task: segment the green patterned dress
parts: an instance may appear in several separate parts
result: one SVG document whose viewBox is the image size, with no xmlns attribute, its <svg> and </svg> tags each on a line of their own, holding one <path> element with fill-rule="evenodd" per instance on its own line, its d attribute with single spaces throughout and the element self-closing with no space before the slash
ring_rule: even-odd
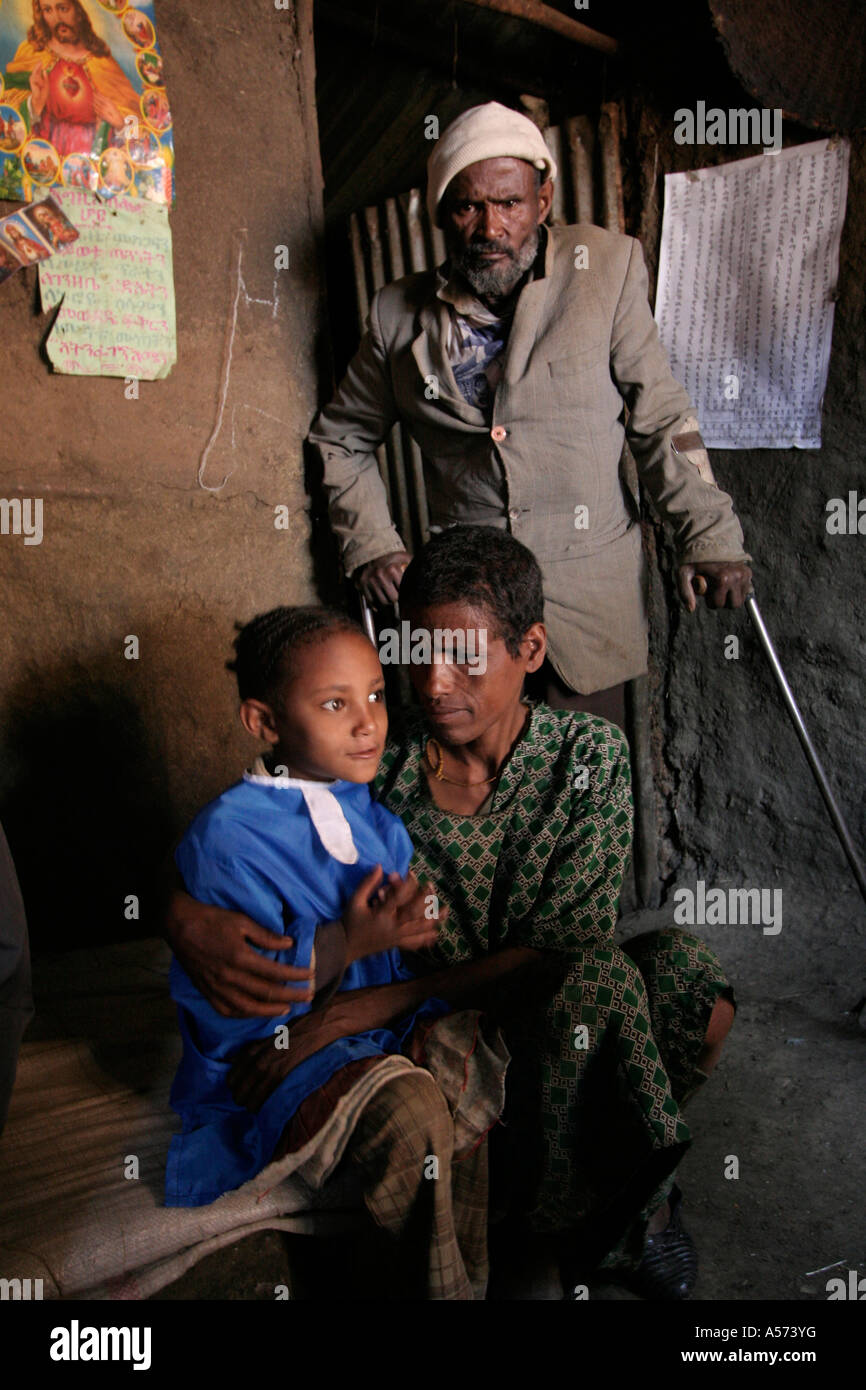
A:
<svg viewBox="0 0 866 1390">
<path fill-rule="evenodd" d="M 628 746 L 620 730 L 601 718 L 537 705 L 484 807 L 470 817 L 438 808 L 432 800 L 422 765 L 428 733 L 420 716 L 411 713 L 398 737 L 390 738 L 375 785 L 380 797 L 403 820 L 416 848 L 415 872 L 431 881 L 451 912 L 427 968 L 472 960 L 506 946 L 529 946 L 546 953 L 519 996 L 503 1014 L 512 1061 L 508 1074 L 508 1105 L 494 1145 L 494 1170 L 510 1175 L 502 1192 L 537 1231 L 580 1231 L 582 1249 L 596 1262 L 633 1264 L 640 1256 L 645 1218 L 667 1196 L 675 1169 L 691 1140 L 680 1107 L 704 1079 L 696 1065 L 714 1003 L 729 987 L 717 958 L 699 939 L 675 929 L 645 934 L 617 947 L 614 940 L 620 890 L 631 844 L 632 808 Z M 508 1161 L 495 1162 L 498 1146 Z"/>
</svg>

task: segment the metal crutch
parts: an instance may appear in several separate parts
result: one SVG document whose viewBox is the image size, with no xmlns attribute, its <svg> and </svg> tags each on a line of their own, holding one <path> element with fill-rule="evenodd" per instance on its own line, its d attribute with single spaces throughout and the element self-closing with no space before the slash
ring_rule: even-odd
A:
<svg viewBox="0 0 866 1390">
<path fill-rule="evenodd" d="M 372 606 L 362 592 L 358 591 L 362 624 L 370 640 L 378 651 L 379 641 Z M 396 691 L 401 705 L 408 706 L 412 703 L 411 689 L 407 674 L 404 668 L 398 668 L 396 676 Z M 394 603 L 393 607 L 399 623 L 399 603 Z"/>
<path fill-rule="evenodd" d="M 377 640 L 377 636 L 372 607 L 363 593 L 359 591 L 358 596 L 360 604 L 361 617 L 362 623 L 367 634 L 374 646 L 378 645 Z"/>
</svg>

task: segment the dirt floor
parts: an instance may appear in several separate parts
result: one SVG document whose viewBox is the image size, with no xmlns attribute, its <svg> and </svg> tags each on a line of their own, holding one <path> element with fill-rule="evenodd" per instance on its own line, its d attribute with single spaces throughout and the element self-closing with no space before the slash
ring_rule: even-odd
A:
<svg viewBox="0 0 866 1390">
<path fill-rule="evenodd" d="M 850 973 L 824 978 L 819 971 L 765 985 L 752 984 L 747 974 L 748 950 L 736 951 L 732 942 L 726 961 L 736 988 L 739 1015 L 712 1083 L 696 1096 L 687 1112 L 694 1143 L 678 1174 L 684 1194 L 683 1220 L 698 1245 L 701 1274 L 693 1298 L 711 1301 L 826 1301 L 828 1280 L 853 1270 L 866 1276 L 866 1216 L 862 1189 L 866 1034 L 850 1011 L 863 982 Z M 347 1239 L 320 1241 L 271 1233 L 252 1237 L 201 1262 L 181 1280 L 156 1296 L 160 1299 L 274 1299 L 276 1286 L 285 1284 L 291 1297 L 305 1299 L 345 1294 L 352 1275 L 354 1249 Z M 500 1298 L 561 1300 L 564 1291 L 544 1268 L 504 1270 L 498 1285 Z M 620 938 L 671 922 L 669 912 L 637 914 L 621 923 Z M 590 1299 L 629 1301 L 633 1296 L 617 1286 L 590 1283 Z M 731 1157 L 738 1159 L 739 1177 L 724 1177 L 734 1168 Z"/>
</svg>

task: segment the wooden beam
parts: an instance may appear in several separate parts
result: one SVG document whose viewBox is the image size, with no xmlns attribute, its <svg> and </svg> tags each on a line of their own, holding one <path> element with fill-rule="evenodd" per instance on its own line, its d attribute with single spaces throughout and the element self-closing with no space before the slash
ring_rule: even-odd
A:
<svg viewBox="0 0 866 1390">
<path fill-rule="evenodd" d="M 602 192 L 602 223 L 607 230 L 625 233 L 625 224 L 620 153 L 620 115 L 618 102 L 607 102 L 602 105 L 598 126 L 598 133 L 601 150 Z"/>
<path fill-rule="evenodd" d="M 618 41 L 614 38 L 596 31 L 537 0 L 461 0 L 481 8 L 498 11 L 511 17 L 519 18 L 556 33 L 567 39 L 606 54 L 614 55 L 618 53 Z"/>
</svg>

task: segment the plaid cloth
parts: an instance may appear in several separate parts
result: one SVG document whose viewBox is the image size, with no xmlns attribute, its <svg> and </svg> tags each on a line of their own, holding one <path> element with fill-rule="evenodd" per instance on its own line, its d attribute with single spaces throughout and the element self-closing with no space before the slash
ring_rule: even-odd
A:
<svg viewBox="0 0 866 1390">
<path fill-rule="evenodd" d="M 419 1065 L 413 1067 L 408 1058 L 360 1059 L 346 1065 L 303 1102 L 286 1128 L 269 1174 L 276 1176 L 289 1168 L 318 1188 L 330 1174 L 352 1167 L 360 1179 L 366 1208 L 378 1227 L 395 1238 L 393 1287 L 403 1297 L 433 1300 L 483 1300 L 487 1283 L 487 1134 L 504 1109 L 505 1077 L 510 1055 L 496 1026 L 484 1021 L 477 1010 L 462 1010 L 430 1022 L 419 1020 L 405 1049 Z M 372 1073 L 377 1072 L 381 1084 L 370 1094 Z"/>
<path fill-rule="evenodd" d="M 378 1091 L 363 1111 L 346 1150 L 346 1160 L 362 1170 L 365 1205 L 376 1224 L 396 1239 L 394 1284 L 403 1297 L 432 1300 L 484 1300 L 488 1276 L 487 1235 L 487 1141 L 483 1140 L 459 1161 L 454 1154 L 454 1125 L 448 1103 L 431 1074 L 418 1067 L 393 1079 Z"/>
</svg>

